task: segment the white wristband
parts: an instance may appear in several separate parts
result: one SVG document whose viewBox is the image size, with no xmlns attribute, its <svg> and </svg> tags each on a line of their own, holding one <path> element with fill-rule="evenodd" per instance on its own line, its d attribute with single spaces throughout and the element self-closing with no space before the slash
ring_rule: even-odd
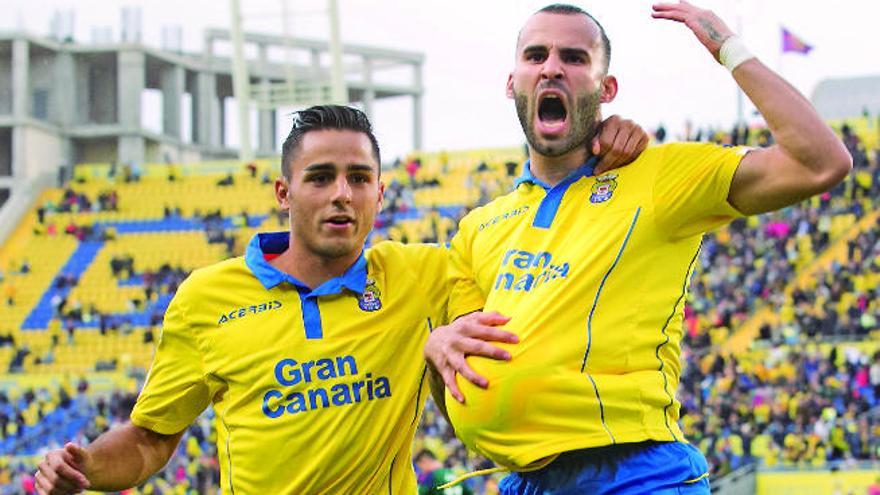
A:
<svg viewBox="0 0 880 495">
<path fill-rule="evenodd" d="M 719 62 L 723 65 L 731 72 L 742 63 L 750 59 L 755 57 L 748 49 L 738 36 L 732 34 L 722 45 L 719 52 Z"/>
</svg>

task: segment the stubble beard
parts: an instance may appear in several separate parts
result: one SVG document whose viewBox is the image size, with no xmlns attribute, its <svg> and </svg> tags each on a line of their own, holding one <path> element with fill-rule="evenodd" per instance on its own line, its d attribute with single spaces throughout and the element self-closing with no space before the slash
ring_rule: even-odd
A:
<svg viewBox="0 0 880 495">
<path fill-rule="evenodd" d="M 598 126 L 597 117 L 599 113 L 601 94 L 601 88 L 592 93 L 587 93 L 576 98 L 575 108 L 569 111 L 571 126 L 568 134 L 561 139 L 548 142 L 538 136 L 534 128 L 535 114 L 537 110 L 537 103 L 530 112 L 528 95 L 516 91 L 514 99 L 518 117 L 531 149 L 538 154 L 549 157 L 560 157 L 579 147 L 586 146 L 588 142 L 595 134 Z"/>
<path fill-rule="evenodd" d="M 298 244 L 302 246 L 309 254 L 328 261 L 346 257 L 351 255 L 354 250 L 358 249 L 356 240 L 358 237 L 357 229 L 351 238 L 344 238 L 331 236 L 327 236 L 321 233 L 320 227 L 310 232 L 306 229 L 304 225 L 300 226 L 294 220 L 291 224 L 291 230 L 298 239 Z"/>
<path fill-rule="evenodd" d="M 341 240 L 337 242 L 319 242 L 313 243 L 310 247 L 311 251 L 322 258 L 329 260 L 339 259 L 351 255 L 354 248 L 354 243 L 348 240 L 343 241 Z"/>
</svg>

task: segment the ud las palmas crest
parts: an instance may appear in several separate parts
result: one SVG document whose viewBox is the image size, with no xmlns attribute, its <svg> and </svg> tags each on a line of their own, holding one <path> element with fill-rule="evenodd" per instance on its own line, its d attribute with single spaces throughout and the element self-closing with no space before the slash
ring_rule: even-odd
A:
<svg viewBox="0 0 880 495">
<path fill-rule="evenodd" d="M 596 180 L 591 189 L 591 195 L 589 199 L 591 203 L 596 204 L 605 202 L 611 198 L 617 186 L 616 179 L 619 175 L 611 173 L 597 177 Z"/>
<path fill-rule="evenodd" d="M 366 281 L 366 285 L 363 294 L 358 297 L 358 305 L 361 310 L 370 312 L 379 310 L 383 306 L 380 299 L 381 293 L 374 280 L 369 277 Z"/>
</svg>

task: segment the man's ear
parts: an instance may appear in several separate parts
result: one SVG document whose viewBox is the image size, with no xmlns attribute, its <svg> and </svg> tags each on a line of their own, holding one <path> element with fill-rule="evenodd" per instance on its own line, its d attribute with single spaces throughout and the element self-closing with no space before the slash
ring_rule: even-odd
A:
<svg viewBox="0 0 880 495">
<path fill-rule="evenodd" d="M 379 188 L 378 203 L 377 212 L 380 212 L 382 208 L 384 200 L 384 196 L 385 186 L 384 182 L 380 181 L 379 182 Z"/>
<path fill-rule="evenodd" d="M 289 182 L 286 176 L 282 175 L 276 179 L 274 186 L 275 190 L 275 198 L 281 210 L 289 210 L 290 206 L 289 199 L 290 187 Z"/>
<path fill-rule="evenodd" d="M 513 85 L 513 74 L 509 73 L 508 79 L 506 85 L 506 96 L 511 99 L 514 99 L 515 95 Z"/>
<path fill-rule="evenodd" d="M 602 85 L 602 90 L 600 100 L 601 103 L 609 103 L 613 101 L 616 96 L 618 89 L 618 83 L 615 76 L 608 75 L 603 78 Z"/>
</svg>

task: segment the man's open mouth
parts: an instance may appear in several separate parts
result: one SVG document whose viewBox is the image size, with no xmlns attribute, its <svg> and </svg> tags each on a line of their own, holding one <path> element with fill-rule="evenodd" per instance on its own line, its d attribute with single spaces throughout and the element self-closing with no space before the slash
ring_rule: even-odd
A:
<svg viewBox="0 0 880 495">
<path fill-rule="evenodd" d="M 563 101 L 557 94 L 547 94 L 540 99 L 538 107 L 538 118 L 543 122 L 549 124 L 556 124 L 564 122 L 567 116 L 567 110 Z"/>
<path fill-rule="evenodd" d="M 328 218 L 325 222 L 335 226 L 342 226 L 352 224 L 355 220 L 351 217 L 343 215 L 339 215 Z"/>
</svg>

